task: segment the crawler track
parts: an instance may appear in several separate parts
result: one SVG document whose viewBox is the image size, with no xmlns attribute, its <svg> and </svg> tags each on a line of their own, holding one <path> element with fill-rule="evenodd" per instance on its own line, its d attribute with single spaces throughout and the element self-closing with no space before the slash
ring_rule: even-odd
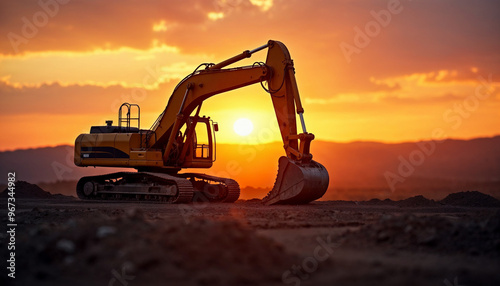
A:
<svg viewBox="0 0 500 286">
<path fill-rule="evenodd" d="M 235 202 L 239 197 L 240 191 L 238 183 L 231 179 L 218 177 L 202 174 L 189 173 L 187 174 L 170 174 L 146 172 L 120 172 L 103 175 L 84 177 L 78 182 L 76 191 L 79 198 L 86 200 L 120 200 L 143 201 L 154 201 L 166 203 L 215 202 Z"/>
<path fill-rule="evenodd" d="M 240 188 L 238 183 L 234 180 L 227 178 L 218 177 L 204 174 L 191 173 L 182 174 L 182 176 L 193 179 L 194 178 L 212 182 L 222 184 L 227 188 L 227 194 L 219 201 L 230 203 L 235 202 L 239 198 L 240 194 Z"/>
</svg>

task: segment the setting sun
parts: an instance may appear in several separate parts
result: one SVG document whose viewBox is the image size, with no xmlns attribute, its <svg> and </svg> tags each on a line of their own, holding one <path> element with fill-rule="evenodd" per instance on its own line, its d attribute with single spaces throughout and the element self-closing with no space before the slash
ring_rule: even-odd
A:
<svg viewBox="0 0 500 286">
<path fill-rule="evenodd" d="M 241 136 L 246 136 L 250 134 L 253 130 L 253 124 L 249 119 L 245 118 L 241 118 L 237 120 L 236 120 L 233 126 L 235 133 Z"/>
</svg>

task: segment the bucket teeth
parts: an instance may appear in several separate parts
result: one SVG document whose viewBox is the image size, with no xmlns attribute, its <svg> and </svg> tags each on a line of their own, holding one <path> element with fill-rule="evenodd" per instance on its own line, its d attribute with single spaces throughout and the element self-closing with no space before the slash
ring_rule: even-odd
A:
<svg viewBox="0 0 500 286">
<path fill-rule="evenodd" d="M 273 188 L 262 201 L 264 203 L 268 205 L 279 204 L 306 204 L 322 197 L 328 188 L 329 180 L 329 176 L 326 168 L 319 163 L 311 160 L 308 164 L 303 164 L 297 163 L 282 155 L 279 160 L 279 168 L 275 184 Z"/>
</svg>

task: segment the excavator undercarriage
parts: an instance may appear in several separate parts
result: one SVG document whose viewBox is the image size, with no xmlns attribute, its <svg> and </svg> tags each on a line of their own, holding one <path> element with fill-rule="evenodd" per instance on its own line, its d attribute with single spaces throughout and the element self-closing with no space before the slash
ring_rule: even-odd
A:
<svg viewBox="0 0 500 286">
<path fill-rule="evenodd" d="M 315 136 L 307 132 L 303 115 L 304 110 L 300 101 L 293 62 L 285 45 L 277 41 L 270 41 L 266 44 L 254 50 L 244 52 L 217 64 L 202 64 L 177 85 L 164 110 L 150 129 L 144 130 L 140 128 L 140 107 L 135 104 L 124 103 L 119 110 L 118 126 L 113 126 L 111 121 L 107 121 L 107 126 L 93 126 L 89 134 L 80 134 L 75 141 L 75 164 L 82 167 L 93 166 L 134 168 L 139 172 L 122 172 L 81 178 L 77 185 L 77 196 L 82 199 L 156 201 L 170 203 L 211 202 L 234 202 L 239 198 L 240 192 L 238 183 L 231 179 L 196 173 L 180 173 L 181 169 L 210 168 L 215 160 L 215 133 L 219 126 L 208 117 L 199 115 L 204 100 L 221 93 L 257 83 L 261 84 L 266 92 L 270 94 L 284 146 L 285 156 L 280 157 L 278 171 L 274 187 L 261 201 L 266 204 L 304 204 L 321 198 L 328 188 L 329 178 L 327 170 L 320 164 L 312 160 L 310 145 Z M 268 47 L 266 63 L 257 62 L 250 66 L 231 68 L 225 67 L 246 58 Z M 302 133 L 298 133 L 295 113 L 299 115 Z M 135 109 L 137 116 L 132 115 Z M 134 121 L 138 125 L 132 127 Z"/>
<path fill-rule="evenodd" d="M 84 177 L 80 179 L 77 185 L 77 194 L 80 199 L 119 200 L 156 201 L 160 202 L 171 203 L 210 202 L 234 202 L 239 198 L 240 192 L 238 183 L 232 179 L 216 177 L 203 174 L 186 173 L 182 174 L 173 174 L 142 172 L 119 172 L 110 174 L 97 176 Z"/>
</svg>

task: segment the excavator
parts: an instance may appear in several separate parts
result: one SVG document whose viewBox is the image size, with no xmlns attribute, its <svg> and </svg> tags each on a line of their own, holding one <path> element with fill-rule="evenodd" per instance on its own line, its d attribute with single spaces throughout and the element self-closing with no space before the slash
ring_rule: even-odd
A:
<svg viewBox="0 0 500 286">
<path fill-rule="evenodd" d="M 249 50 L 216 64 L 203 63 L 178 83 L 169 99 L 168 104 L 150 129 L 140 129 L 140 108 L 137 104 L 123 103 L 118 110 L 118 125 L 113 126 L 113 122 L 109 119 L 104 126 L 92 126 L 89 134 L 80 134 L 75 141 L 74 163 L 78 166 L 119 167 L 132 168 L 137 170 L 84 177 L 78 181 L 76 191 L 79 199 L 157 201 L 171 203 L 212 202 L 235 202 L 239 197 L 241 189 L 235 180 L 199 173 L 179 172 L 184 169 L 197 168 L 211 168 L 216 158 L 215 135 L 219 125 L 209 117 L 199 115 L 204 101 L 218 94 L 254 84 L 259 83 L 270 96 L 276 115 L 286 156 L 280 156 L 277 176 L 274 187 L 261 201 L 265 204 L 306 204 L 322 197 L 328 188 L 329 176 L 324 166 L 312 159 L 310 145 L 315 136 L 306 130 L 302 106 L 295 77 L 294 64 L 286 47 L 282 42 L 270 40 L 265 45 Z M 267 48 L 267 62 L 256 62 L 250 66 L 224 68 Z M 296 112 L 300 118 L 302 133 L 297 132 Z"/>
</svg>

